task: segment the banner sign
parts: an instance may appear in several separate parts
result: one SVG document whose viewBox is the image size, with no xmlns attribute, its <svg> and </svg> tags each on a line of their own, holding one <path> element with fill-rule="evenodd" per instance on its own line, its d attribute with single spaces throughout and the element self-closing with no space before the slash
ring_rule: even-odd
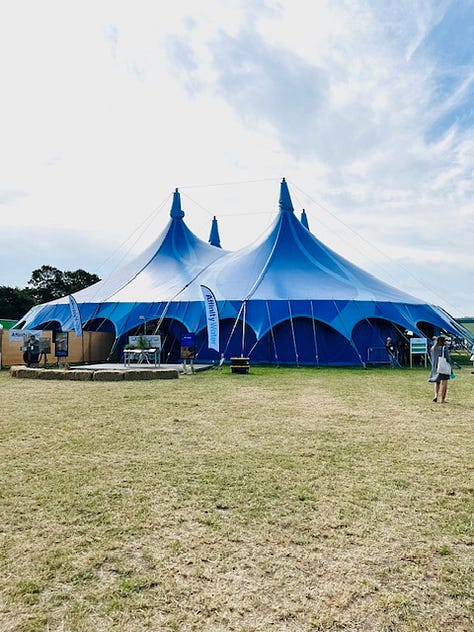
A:
<svg viewBox="0 0 474 632">
<path fill-rule="evenodd" d="M 16 342 L 23 343 L 24 338 L 27 338 L 31 336 L 39 337 L 42 333 L 42 330 L 24 329 L 8 329 L 9 339 L 10 342 Z"/>
<path fill-rule="evenodd" d="M 180 355 L 181 359 L 195 359 L 195 333 L 190 333 L 188 334 L 181 334 L 181 342 Z"/>
<path fill-rule="evenodd" d="M 73 296 L 69 294 L 69 305 L 71 313 L 73 320 L 74 327 L 74 331 L 77 337 L 82 337 L 82 323 L 79 308 L 77 303 Z"/>
<path fill-rule="evenodd" d="M 39 338 L 39 348 L 40 354 L 47 354 L 51 353 L 51 342 L 49 338 Z"/>
<path fill-rule="evenodd" d="M 55 345 L 55 357 L 68 357 L 68 332 L 54 331 L 53 334 L 53 341 Z"/>
<path fill-rule="evenodd" d="M 128 344 L 133 346 L 136 348 L 140 348 L 145 342 L 146 348 L 155 348 L 161 351 L 161 335 L 159 334 L 148 335 L 142 334 L 143 335 L 129 336 L 128 339 Z"/>
<path fill-rule="evenodd" d="M 427 354 L 427 340 L 424 338 L 410 338 L 410 353 L 414 355 Z"/>
<path fill-rule="evenodd" d="M 219 318 L 216 299 L 212 291 L 207 286 L 201 285 L 201 289 L 205 303 L 207 323 L 208 341 L 208 348 L 219 352 Z"/>
</svg>

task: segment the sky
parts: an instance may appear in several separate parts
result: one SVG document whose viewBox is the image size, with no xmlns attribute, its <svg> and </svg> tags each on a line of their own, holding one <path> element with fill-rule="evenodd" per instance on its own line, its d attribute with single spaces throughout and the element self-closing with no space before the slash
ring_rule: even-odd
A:
<svg viewBox="0 0 474 632">
<path fill-rule="evenodd" d="M 46 264 L 70 271 L 82 268 L 103 278 L 151 243 L 167 225 L 173 192 L 178 187 L 188 228 L 207 242 L 213 216 L 217 217 L 222 248 L 234 250 L 256 241 L 277 216 L 280 179 L 287 180 L 297 216 L 305 208 L 311 232 L 328 246 L 375 276 L 458 317 L 474 315 L 474 0 L 253 0 L 177 0 L 170 2 L 147 0 L 41 0 L 0 0 L 0 285 L 26 288 L 32 271 Z"/>
</svg>

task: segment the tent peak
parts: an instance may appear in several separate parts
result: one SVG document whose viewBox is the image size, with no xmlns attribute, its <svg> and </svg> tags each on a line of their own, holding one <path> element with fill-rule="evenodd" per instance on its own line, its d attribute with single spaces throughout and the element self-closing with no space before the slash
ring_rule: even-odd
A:
<svg viewBox="0 0 474 632">
<path fill-rule="evenodd" d="M 287 212 L 294 213 L 294 210 L 287 184 L 285 178 L 282 178 L 282 183 L 281 181 L 280 189 L 279 208 L 281 212 Z"/>
<path fill-rule="evenodd" d="M 180 194 L 177 187 L 173 195 L 173 199 L 172 206 L 170 212 L 170 217 L 178 219 L 184 217 L 184 213 L 181 208 L 181 203 Z"/>
</svg>

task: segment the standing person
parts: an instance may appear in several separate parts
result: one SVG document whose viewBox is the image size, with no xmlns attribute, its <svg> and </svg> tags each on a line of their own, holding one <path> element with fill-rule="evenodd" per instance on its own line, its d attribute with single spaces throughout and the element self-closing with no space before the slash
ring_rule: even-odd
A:
<svg viewBox="0 0 474 632">
<path fill-rule="evenodd" d="M 398 362 L 396 356 L 397 350 L 395 345 L 393 342 L 391 337 L 387 337 L 385 345 L 385 347 L 390 362 L 390 366 L 393 368 Z"/>
<path fill-rule="evenodd" d="M 409 342 L 404 336 L 399 343 L 399 361 L 402 366 L 408 366 L 410 362 L 410 347 Z"/>
<path fill-rule="evenodd" d="M 31 367 L 35 367 L 38 365 L 39 357 L 39 342 L 34 335 L 30 335 L 23 348 L 23 359 L 26 366 Z"/>
<path fill-rule="evenodd" d="M 438 336 L 436 342 L 431 349 L 431 371 L 429 381 L 434 383 L 434 396 L 433 401 L 437 402 L 441 389 L 441 403 L 446 403 L 446 399 L 448 382 L 450 378 L 450 374 L 444 373 L 438 373 L 438 362 L 440 357 L 444 356 L 448 363 L 451 364 L 450 354 L 446 344 L 446 340 L 444 336 Z"/>
<path fill-rule="evenodd" d="M 474 345 L 473 343 L 471 350 L 471 354 L 470 359 L 473 363 L 473 371 L 470 372 L 474 374 Z"/>
</svg>

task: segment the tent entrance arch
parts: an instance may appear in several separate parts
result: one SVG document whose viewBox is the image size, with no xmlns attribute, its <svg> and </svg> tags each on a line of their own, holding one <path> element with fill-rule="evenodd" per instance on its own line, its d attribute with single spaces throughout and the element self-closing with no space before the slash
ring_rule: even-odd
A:
<svg viewBox="0 0 474 632">
<path fill-rule="evenodd" d="M 181 336 L 186 333 L 190 333 L 181 321 L 171 318 L 163 318 L 159 324 L 159 329 L 153 332 L 161 335 L 161 341 L 162 347 L 161 358 L 163 363 L 170 363 L 174 364 L 179 362 L 180 358 L 181 342 Z M 155 324 L 158 325 L 158 319 Z"/>
<path fill-rule="evenodd" d="M 62 325 L 61 327 L 61 322 L 60 322 L 56 320 L 49 320 L 51 321 L 46 321 L 39 324 L 35 326 L 35 329 L 41 330 L 56 331 L 61 331 Z"/>
<path fill-rule="evenodd" d="M 307 317 L 300 316 L 287 319 L 277 324 L 262 337 L 255 346 L 250 356 L 251 360 L 255 362 L 268 362 L 274 364 L 317 366 L 339 366 L 349 364 L 360 365 L 361 361 L 356 350 L 351 342 L 336 330 L 324 322 Z"/>
<path fill-rule="evenodd" d="M 146 322 L 146 325 L 141 323 L 130 329 L 119 337 L 116 341 L 109 357 L 109 361 L 119 361 L 123 356 L 123 352 L 124 346 L 128 344 L 129 336 L 138 336 L 144 333 L 145 326 L 147 334 L 153 333 L 161 335 L 161 361 L 164 363 L 177 363 L 180 358 L 181 335 L 185 333 L 189 333 L 184 325 L 178 320 L 171 318 L 166 318 L 162 319 L 154 319 Z"/>
<path fill-rule="evenodd" d="M 388 358 L 385 348 L 385 344 L 388 337 L 391 337 L 401 356 L 405 356 L 407 347 L 409 349 L 409 340 L 406 329 L 402 326 L 383 318 L 372 317 L 359 321 L 355 326 L 353 330 L 352 337 L 364 360 L 370 364 L 388 362 Z"/>
<path fill-rule="evenodd" d="M 417 323 L 418 328 L 421 333 L 427 338 L 430 339 L 435 335 L 441 332 L 437 330 L 435 333 L 435 329 L 432 324 L 431 324 L 427 322 L 420 321 L 422 322 Z"/>
<path fill-rule="evenodd" d="M 115 333 L 115 327 L 112 321 L 108 319 L 104 318 L 97 318 L 90 320 L 86 321 L 83 325 L 83 331 L 104 332 L 110 332 Z"/>
</svg>

